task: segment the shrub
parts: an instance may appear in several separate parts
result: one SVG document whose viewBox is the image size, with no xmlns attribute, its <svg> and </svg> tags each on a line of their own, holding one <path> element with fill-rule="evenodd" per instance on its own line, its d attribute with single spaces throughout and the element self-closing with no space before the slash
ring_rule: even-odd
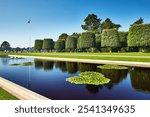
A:
<svg viewBox="0 0 150 117">
<path fill-rule="evenodd" d="M 66 41 L 66 49 L 73 50 L 74 51 L 77 47 L 77 39 L 73 36 L 68 36 L 67 40 Z"/>
<path fill-rule="evenodd" d="M 44 39 L 43 44 L 43 48 L 42 46 L 43 49 L 48 51 L 54 49 L 54 43 L 52 39 Z"/>
<path fill-rule="evenodd" d="M 59 52 L 62 51 L 64 51 L 65 47 L 65 41 L 59 40 L 56 42 L 55 41 L 54 49 Z"/>
<path fill-rule="evenodd" d="M 82 33 L 82 34 L 79 40 L 79 45 L 78 46 L 83 49 L 86 49 L 91 48 L 96 46 L 96 43 L 95 34 L 91 32 L 86 32 Z"/>
<path fill-rule="evenodd" d="M 118 33 L 117 29 L 105 29 L 104 31 L 103 29 L 101 43 L 101 47 L 105 47 L 110 48 L 110 52 L 112 49 L 113 48 L 120 47 L 119 33 Z"/>
<path fill-rule="evenodd" d="M 101 45 L 101 34 L 96 34 L 96 46 L 100 51 Z"/>
<path fill-rule="evenodd" d="M 150 24 L 142 24 L 138 25 L 136 24 L 132 26 L 131 26 L 129 30 L 128 39 L 128 46 L 131 47 L 145 47 L 148 46 L 146 47 L 150 46 Z"/>
<path fill-rule="evenodd" d="M 119 35 L 121 47 L 127 47 L 127 40 L 128 32 L 119 32 Z"/>
<path fill-rule="evenodd" d="M 37 51 L 41 51 L 43 43 L 43 40 L 35 40 L 34 49 Z"/>
</svg>

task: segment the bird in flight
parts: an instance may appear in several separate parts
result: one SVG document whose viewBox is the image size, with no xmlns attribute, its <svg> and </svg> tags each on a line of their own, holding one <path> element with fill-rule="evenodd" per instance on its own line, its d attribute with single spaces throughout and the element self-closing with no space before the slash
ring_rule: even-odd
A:
<svg viewBox="0 0 150 117">
<path fill-rule="evenodd" d="M 28 24 L 31 23 L 31 20 L 28 20 L 27 24 L 28 22 Z"/>
</svg>

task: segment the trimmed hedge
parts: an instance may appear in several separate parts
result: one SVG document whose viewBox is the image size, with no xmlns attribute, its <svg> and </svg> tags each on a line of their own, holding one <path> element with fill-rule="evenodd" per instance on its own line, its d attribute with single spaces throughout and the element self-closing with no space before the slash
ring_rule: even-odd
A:
<svg viewBox="0 0 150 117">
<path fill-rule="evenodd" d="M 96 41 L 95 34 L 91 32 L 86 32 L 82 33 L 82 34 L 79 40 L 78 46 L 82 49 L 88 49 L 89 48 L 96 47 Z"/>
<path fill-rule="evenodd" d="M 131 26 L 129 30 L 128 39 L 128 46 L 131 47 L 139 47 L 150 46 L 150 24 L 142 24 L 138 25 L 136 24 L 132 26 Z"/>
<path fill-rule="evenodd" d="M 73 36 L 68 36 L 68 37 L 66 41 L 66 49 L 73 50 L 75 50 L 77 47 L 77 39 Z"/>
<path fill-rule="evenodd" d="M 43 43 L 43 40 L 35 40 L 34 49 L 37 51 L 41 51 Z"/>
<path fill-rule="evenodd" d="M 54 49 L 54 44 L 53 39 L 44 39 L 43 42 L 43 48 L 42 46 L 43 49 L 48 51 Z"/>
<path fill-rule="evenodd" d="M 101 46 L 101 34 L 96 34 L 96 48 L 100 50 Z"/>
<path fill-rule="evenodd" d="M 119 35 L 121 47 L 127 47 L 128 46 L 127 42 L 128 32 L 119 32 Z"/>
<path fill-rule="evenodd" d="M 119 34 L 117 30 L 118 29 L 104 29 L 102 32 L 101 46 L 102 47 L 120 47 L 120 43 Z"/>
<path fill-rule="evenodd" d="M 57 40 L 59 41 L 55 42 L 54 49 L 57 51 L 64 51 L 65 47 L 65 41 L 61 40 Z"/>
</svg>

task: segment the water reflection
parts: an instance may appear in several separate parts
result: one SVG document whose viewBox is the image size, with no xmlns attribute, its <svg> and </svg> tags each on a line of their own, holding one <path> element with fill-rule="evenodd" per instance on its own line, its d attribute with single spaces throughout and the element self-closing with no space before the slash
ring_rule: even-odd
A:
<svg viewBox="0 0 150 117">
<path fill-rule="evenodd" d="M 56 62 L 55 63 L 55 67 L 58 68 L 63 72 L 67 72 L 66 63 L 67 62 L 62 62 L 58 61 Z"/>
<path fill-rule="evenodd" d="M 127 78 L 128 70 L 111 70 L 97 69 L 97 71 L 103 74 L 104 74 L 104 76 L 110 79 L 111 79 L 110 83 L 109 83 L 105 85 L 108 89 L 112 89 L 114 85 L 116 85 L 120 83 L 121 81 L 126 79 Z"/>
<path fill-rule="evenodd" d="M 130 72 L 131 83 L 133 88 L 136 90 L 146 92 L 150 92 L 150 69 L 136 68 L 134 70 Z"/>
<path fill-rule="evenodd" d="M 42 69 L 43 68 L 43 64 L 42 60 L 34 59 L 34 64 L 36 69 Z"/>
<path fill-rule="evenodd" d="M 9 58 L 1 58 L 1 61 L 2 65 L 8 65 L 9 63 Z"/>
<path fill-rule="evenodd" d="M 68 73 L 73 74 L 77 73 L 78 69 L 77 63 L 70 62 L 66 62 L 66 66 Z"/>
<path fill-rule="evenodd" d="M 92 94 L 96 94 L 100 91 L 98 90 L 103 88 L 103 86 L 101 85 L 86 85 L 86 89 Z"/>
<path fill-rule="evenodd" d="M 91 71 L 96 71 L 97 69 L 97 65 L 93 64 L 83 63 L 78 63 L 78 67 L 80 72 Z"/>
<path fill-rule="evenodd" d="M 43 61 L 44 70 L 47 71 L 51 71 L 53 69 L 54 63 L 55 62 L 47 61 Z"/>
</svg>

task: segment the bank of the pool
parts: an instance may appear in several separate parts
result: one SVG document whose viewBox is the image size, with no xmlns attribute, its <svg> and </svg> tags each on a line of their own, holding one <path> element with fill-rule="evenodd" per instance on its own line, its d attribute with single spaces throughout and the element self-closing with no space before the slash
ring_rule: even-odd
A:
<svg viewBox="0 0 150 117">
<path fill-rule="evenodd" d="M 0 77 L 0 87 L 12 95 L 21 100 L 49 100 L 49 99 L 41 95 L 27 89 L 23 87 L 12 82 Z"/>
<path fill-rule="evenodd" d="M 107 64 L 122 65 L 132 67 L 139 67 L 146 68 L 150 68 L 150 63 L 148 62 L 135 62 L 121 61 L 104 60 L 98 60 L 84 59 L 79 59 L 67 58 L 63 58 L 49 57 L 32 56 L 28 56 L 14 55 L 9 55 L 9 57 L 13 57 L 26 58 L 30 58 L 39 59 L 46 60 L 59 61 L 74 62 L 88 63 L 97 64 Z"/>
</svg>

